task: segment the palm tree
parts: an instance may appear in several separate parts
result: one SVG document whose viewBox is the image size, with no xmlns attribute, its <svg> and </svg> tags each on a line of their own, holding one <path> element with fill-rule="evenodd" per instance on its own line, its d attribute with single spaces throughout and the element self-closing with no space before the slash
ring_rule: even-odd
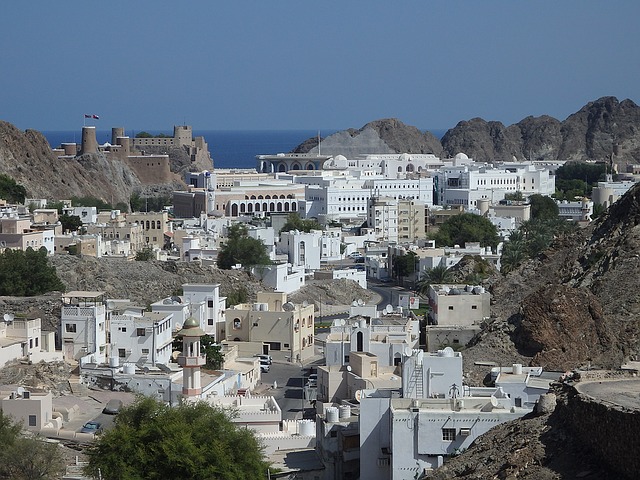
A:
<svg viewBox="0 0 640 480">
<path fill-rule="evenodd" d="M 417 285 L 418 291 L 422 294 L 427 294 L 429 289 L 430 285 L 448 283 L 452 281 L 452 273 L 443 265 L 439 265 L 435 267 L 427 270 L 422 273 L 419 281 Z"/>
</svg>

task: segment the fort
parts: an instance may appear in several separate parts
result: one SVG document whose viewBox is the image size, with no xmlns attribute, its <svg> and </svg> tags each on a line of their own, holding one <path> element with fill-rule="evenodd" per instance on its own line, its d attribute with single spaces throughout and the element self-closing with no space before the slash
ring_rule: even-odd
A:
<svg viewBox="0 0 640 480">
<path fill-rule="evenodd" d="M 102 154 L 109 158 L 116 158 L 125 162 L 135 173 L 143 185 L 170 183 L 178 179 L 171 170 L 171 161 L 169 152 L 174 149 L 179 149 L 186 154 L 189 162 L 188 169 L 200 170 L 203 166 L 211 168 L 212 163 L 207 143 L 203 137 L 193 137 L 192 127 L 187 125 L 174 126 L 173 137 L 164 136 L 158 137 L 131 138 L 125 135 L 124 127 L 112 127 L 111 132 L 111 142 L 100 145 L 96 140 L 96 126 L 83 126 L 81 143 L 63 143 L 59 149 L 54 149 L 54 153 L 60 158 L 88 155 Z"/>
</svg>

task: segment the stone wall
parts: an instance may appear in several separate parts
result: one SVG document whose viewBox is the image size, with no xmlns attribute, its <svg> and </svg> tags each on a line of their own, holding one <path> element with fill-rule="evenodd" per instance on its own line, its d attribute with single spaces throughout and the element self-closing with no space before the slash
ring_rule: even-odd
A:
<svg viewBox="0 0 640 480">
<path fill-rule="evenodd" d="M 558 405 L 562 415 L 567 420 L 567 425 L 577 439 L 605 464 L 615 471 L 627 478 L 636 478 L 640 468 L 640 457 L 637 453 L 640 449 L 640 414 L 638 410 L 621 407 L 613 403 L 601 400 L 597 400 L 579 392 L 574 386 L 566 386 L 564 398 Z"/>
</svg>

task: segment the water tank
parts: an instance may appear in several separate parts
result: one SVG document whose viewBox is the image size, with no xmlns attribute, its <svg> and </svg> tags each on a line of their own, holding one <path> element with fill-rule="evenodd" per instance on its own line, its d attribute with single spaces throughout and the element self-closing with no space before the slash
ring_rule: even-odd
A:
<svg viewBox="0 0 640 480">
<path fill-rule="evenodd" d="M 254 303 L 253 306 L 253 311 L 260 311 L 261 309 L 261 305 L 263 304 L 259 303 Z"/>
<path fill-rule="evenodd" d="M 351 407 L 348 405 L 341 405 L 339 408 L 339 418 L 342 419 L 350 418 L 351 416 Z"/>
<path fill-rule="evenodd" d="M 299 423 L 299 434 L 302 436 L 315 436 L 315 422 L 311 420 L 301 420 Z"/>
<path fill-rule="evenodd" d="M 522 364 L 513 364 L 513 374 L 519 375 L 522 374 Z"/>
<path fill-rule="evenodd" d="M 109 367 L 119 367 L 119 358 L 116 356 L 109 358 Z"/>
<path fill-rule="evenodd" d="M 132 375 L 135 374 L 135 364 L 127 363 L 123 365 L 123 373 L 126 374 Z"/>
<path fill-rule="evenodd" d="M 326 410 L 326 421 L 330 423 L 334 423 L 338 422 L 339 418 L 339 412 L 337 408 L 335 407 L 328 407 Z"/>
</svg>

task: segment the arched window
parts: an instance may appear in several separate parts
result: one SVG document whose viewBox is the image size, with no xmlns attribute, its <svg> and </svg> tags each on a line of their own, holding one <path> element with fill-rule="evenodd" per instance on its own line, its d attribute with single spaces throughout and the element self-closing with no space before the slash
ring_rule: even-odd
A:
<svg viewBox="0 0 640 480">
<path fill-rule="evenodd" d="M 290 203 L 286 202 L 284 204 L 284 211 L 287 212 L 289 211 L 289 204 Z"/>
<path fill-rule="evenodd" d="M 282 212 L 283 210 L 282 206 L 282 202 L 278 202 L 277 205 L 277 210 L 278 212 Z"/>
<path fill-rule="evenodd" d="M 248 203 L 247 208 L 248 213 L 252 213 L 253 209 L 253 205 L 252 203 Z"/>
<path fill-rule="evenodd" d="M 234 216 L 238 216 L 238 205 L 234 203 L 234 204 L 231 205 L 231 215 Z"/>
<path fill-rule="evenodd" d="M 260 211 L 260 203 L 256 203 L 255 206 L 255 211 L 258 212 Z"/>
<path fill-rule="evenodd" d="M 292 206 L 292 211 L 297 211 L 297 203 L 293 203 Z"/>
<path fill-rule="evenodd" d="M 278 171 L 281 172 L 286 172 L 286 165 L 284 164 L 280 164 L 278 168 Z"/>
<path fill-rule="evenodd" d="M 246 208 L 244 203 L 241 203 L 240 206 L 240 213 L 245 213 Z"/>
</svg>

